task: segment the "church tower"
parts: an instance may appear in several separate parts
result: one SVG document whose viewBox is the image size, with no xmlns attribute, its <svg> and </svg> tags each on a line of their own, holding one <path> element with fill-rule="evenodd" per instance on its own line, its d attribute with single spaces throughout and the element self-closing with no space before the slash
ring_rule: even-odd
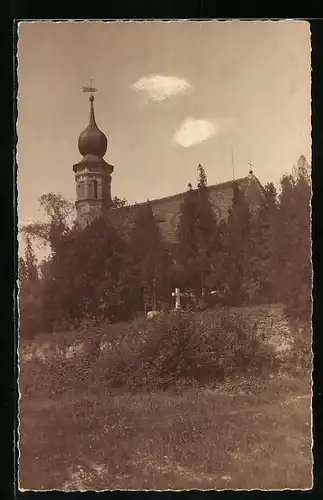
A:
<svg viewBox="0 0 323 500">
<path fill-rule="evenodd" d="M 82 90 L 91 92 L 89 99 L 90 103 L 90 117 L 88 127 L 79 135 L 78 146 L 79 151 L 83 159 L 72 167 L 75 173 L 76 191 L 76 221 L 83 227 L 111 207 L 111 177 L 114 167 L 104 160 L 108 143 L 106 135 L 99 129 L 96 123 L 94 111 L 94 98 L 93 93 L 96 89 L 90 87 L 86 87 Z"/>
</svg>

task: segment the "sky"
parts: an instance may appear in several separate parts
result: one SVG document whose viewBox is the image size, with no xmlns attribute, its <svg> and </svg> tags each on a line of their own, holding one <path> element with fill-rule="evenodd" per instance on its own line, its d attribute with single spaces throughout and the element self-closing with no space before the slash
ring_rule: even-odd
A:
<svg viewBox="0 0 323 500">
<path fill-rule="evenodd" d="M 17 122 L 18 206 L 20 224 L 43 219 L 38 200 L 42 194 L 54 192 L 75 200 L 75 187 L 73 165 L 81 159 L 77 144 L 79 134 L 87 127 L 89 116 L 88 94 L 82 92 L 81 87 L 92 82 L 98 91 L 95 95 L 95 113 L 98 126 L 108 136 L 108 148 L 105 159 L 115 167 L 112 177 L 112 196 L 124 197 L 130 202 L 139 202 L 185 191 L 188 182 L 195 183 L 199 162 L 205 168 L 209 185 L 233 179 L 233 168 L 235 178 L 247 176 L 250 161 L 255 174 L 263 184 L 272 180 L 276 184 L 284 173 L 289 172 L 302 154 L 311 160 L 311 112 L 310 31 L 308 23 L 300 21 L 157 22 L 68 22 L 20 22 L 19 27 L 18 56 L 18 118 Z"/>
</svg>

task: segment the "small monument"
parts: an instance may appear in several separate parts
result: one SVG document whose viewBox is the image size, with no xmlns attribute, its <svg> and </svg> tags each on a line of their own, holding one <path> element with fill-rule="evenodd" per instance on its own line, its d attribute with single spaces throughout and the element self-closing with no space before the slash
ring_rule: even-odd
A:
<svg viewBox="0 0 323 500">
<path fill-rule="evenodd" d="M 175 290 L 176 291 L 172 292 L 172 296 L 175 297 L 175 310 L 181 310 L 180 300 L 182 296 L 186 295 L 181 293 L 179 288 L 175 288 Z"/>
</svg>

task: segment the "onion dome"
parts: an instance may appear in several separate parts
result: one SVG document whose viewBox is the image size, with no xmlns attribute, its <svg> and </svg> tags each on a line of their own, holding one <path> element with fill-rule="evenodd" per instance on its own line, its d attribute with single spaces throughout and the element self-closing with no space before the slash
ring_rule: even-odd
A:
<svg viewBox="0 0 323 500">
<path fill-rule="evenodd" d="M 96 123 L 94 113 L 94 96 L 91 94 L 89 98 L 90 102 L 90 118 L 88 127 L 80 134 L 78 142 L 78 147 L 81 154 L 84 157 L 88 155 L 92 155 L 96 157 L 103 158 L 107 150 L 107 145 L 108 143 L 106 135 L 99 129 Z"/>
</svg>

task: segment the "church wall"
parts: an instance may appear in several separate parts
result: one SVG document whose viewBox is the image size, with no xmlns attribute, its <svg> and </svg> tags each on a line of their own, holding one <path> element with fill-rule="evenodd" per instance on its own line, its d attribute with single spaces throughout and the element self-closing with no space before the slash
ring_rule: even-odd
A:
<svg viewBox="0 0 323 500">
<path fill-rule="evenodd" d="M 153 201 L 152 204 L 153 212 L 159 225 L 162 235 L 168 243 L 176 243 L 176 237 L 177 227 L 179 222 L 179 218 L 181 206 L 183 202 L 184 196 L 179 194 L 177 197 L 169 198 Z"/>
<path fill-rule="evenodd" d="M 159 224 L 163 237 L 170 243 L 176 243 L 176 234 L 179 221 L 181 208 L 184 198 L 184 194 L 180 194 L 176 196 L 152 201 L 152 206 L 154 214 Z M 218 220 L 223 219 L 227 219 L 228 215 L 228 211 L 231 205 L 233 193 L 232 183 L 225 186 L 215 186 L 209 188 L 209 196 Z"/>
<path fill-rule="evenodd" d="M 224 188 L 220 190 L 215 188 L 209 190 L 209 198 L 211 203 L 213 207 L 218 220 L 222 219 L 227 220 L 228 216 L 228 212 L 231 206 L 232 202 L 233 193 L 233 189 L 232 185 Z"/>
<path fill-rule="evenodd" d="M 97 200 L 97 202 L 84 200 L 79 202 L 76 206 L 77 217 L 76 218 L 77 222 L 82 225 L 80 227 L 86 226 L 88 222 L 92 221 L 94 218 L 99 217 L 102 212 L 102 204 L 100 200 Z"/>
<path fill-rule="evenodd" d="M 181 207 L 184 200 L 185 192 L 161 199 L 152 200 L 151 203 L 154 215 L 161 231 L 162 236 L 169 244 L 175 244 L 177 241 L 176 235 L 180 217 Z M 233 190 L 233 181 L 209 187 L 209 197 L 218 221 L 222 219 L 227 220 L 228 216 L 228 212 L 232 204 Z M 239 186 L 245 193 L 250 205 L 256 209 L 259 205 L 263 195 L 261 191 L 261 187 L 253 177 L 248 177 L 237 180 Z M 118 225 L 123 224 L 125 228 L 130 226 L 134 219 L 136 211 L 136 205 L 115 211 L 112 215 Z"/>
</svg>

